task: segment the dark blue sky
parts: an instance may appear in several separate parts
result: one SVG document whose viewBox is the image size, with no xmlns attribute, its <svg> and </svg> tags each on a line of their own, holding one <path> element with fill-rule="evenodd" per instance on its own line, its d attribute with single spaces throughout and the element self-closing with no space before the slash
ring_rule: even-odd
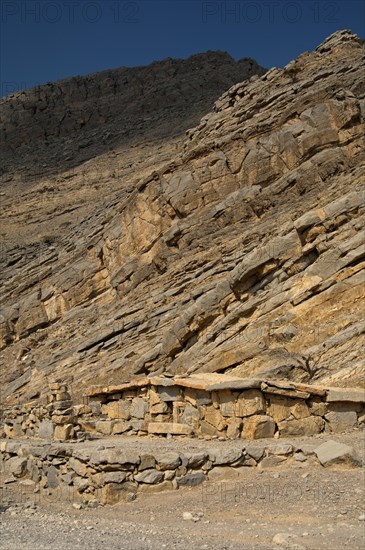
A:
<svg viewBox="0 0 365 550">
<path fill-rule="evenodd" d="M 365 38 L 365 21 L 364 2 L 360 0 L 329 1 L 325 0 L 213 0 L 209 1 L 189 0 L 0 0 L 1 16 L 1 95 L 70 76 L 82 75 L 109 68 L 142 65 L 168 57 L 187 57 L 192 54 L 209 50 L 227 50 L 234 58 L 253 57 L 264 67 L 283 66 L 302 52 L 313 49 L 335 30 L 348 28 Z"/>
</svg>

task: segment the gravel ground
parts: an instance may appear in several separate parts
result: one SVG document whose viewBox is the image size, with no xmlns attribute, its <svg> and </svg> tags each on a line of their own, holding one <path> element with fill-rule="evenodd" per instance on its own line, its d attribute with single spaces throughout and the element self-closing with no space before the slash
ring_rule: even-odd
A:
<svg viewBox="0 0 365 550">
<path fill-rule="evenodd" d="M 106 507 L 75 509 L 73 499 L 61 501 L 51 497 L 35 495 L 20 503 L 8 493 L 1 509 L 1 550 L 48 550 L 57 545 L 58 550 L 122 550 L 199 549 L 262 550 L 289 549 L 296 550 L 341 550 L 345 548 L 359 550 L 365 547 L 365 475 L 364 468 L 337 470 L 330 470 L 308 463 L 294 463 L 269 469 L 241 468 L 239 478 L 236 471 L 231 471 L 225 479 L 207 482 L 199 487 L 152 493 L 144 492 L 138 493 L 136 500 Z M 145 449 L 150 445 L 165 445 L 169 448 L 200 448 L 203 443 L 207 449 L 207 442 L 179 440 L 148 440 L 144 438 L 138 442 Z M 364 448 L 361 432 L 333 437 L 333 439 L 352 444 L 362 455 Z M 122 445 L 136 447 L 136 443 L 129 438 Z M 313 438 L 300 438 L 300 441 L 313 442 Z"/>
</svg>

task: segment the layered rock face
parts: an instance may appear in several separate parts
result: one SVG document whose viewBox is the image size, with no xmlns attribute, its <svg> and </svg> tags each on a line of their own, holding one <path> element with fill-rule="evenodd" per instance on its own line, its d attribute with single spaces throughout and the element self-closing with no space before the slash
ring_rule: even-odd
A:
<svg viewBox="0 0 365 550">
<path fill-rule="evenodd" d="M 313 52 L 304 54 L 283 69 L 275 69 L 229 88 L 183 143 L 177 138 L 137 152 L 151 151 L 149 158 L 132 158 L 132 166 L 125 167 L 124 149 L 102 155 L 82 166 L 83 171 L 63 172 L 63 182 L 44 178 L 29 191 L 29 205 L 45 187 L 53 203 L 56 233 L 35 243 L 36 231 L 44 230 L 38 213 L 49 205 L 46 199 L 37 206 L 27 233 L 21 228 L 22 241 L 18 249 L 13 246 L 16 224 L 24 213 L 11 208 L 6 219 L 10 245 L 3 256 L 5 281 L 2 292 L 2 384 L 5 402 L 41 395 L 49 377 L 63 379 L 77 396 L 91 384 L 117 384 L 148 373 L 173 375 L 196 372 L 209 372 L 354 386 L 364 384 L 364 217 L 365 115 L 364 44 L 348 30 L 333 34 Z M 95 180 L 100 185 L 93 196 L 95 211 L 62 227 L 62 183 L 80 201 Z M 119 178 L 110 179 L 113 169 Z"/>
<path fill-rule="evenodd" d="M 177 135 L 199 121 L 200 117 L 210 108 L 217 97 L 234 84 L 256 74 L 261 75 L 266 71 L 252 59 L 245 58 L 237 62 L 227 53 L 218 51 L 195 55 L 185 60 L 168 59 L 143 67 L 112 69 L 84 77 L 70 78 L 11 95 L 0 101 L 0 139 L 2 147 L 2 173 L 12 173 L 15 168 L 22 171 L 23 177 L 38 176 L 48 173 L 58 173 L 64 169 L 64 164 L 74 166 L 101 153 L 134 140 Z"/>
</svg>

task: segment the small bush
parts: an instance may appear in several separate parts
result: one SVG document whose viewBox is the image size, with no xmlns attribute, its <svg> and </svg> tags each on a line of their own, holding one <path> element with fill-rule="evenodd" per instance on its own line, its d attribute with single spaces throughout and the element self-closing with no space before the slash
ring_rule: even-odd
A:
<svg viewBox="0 0 365 550">
<path fill-rule="evenodd" d="M 293 66 L 288 68 L 284 70 L 284 74 L 289 77 L 293 79 L 292 80 L 296 81 L 297 79 L 297 77 L 301 70 L 301 67 L 298 65 L 293 65 Z"/>
<path fill-rule="evenodd" d="M 56 242 L 57 239 L 55 235 L 44 235 L 43 237 L 42 235 L 41 241 L 45 244 L 50 245 Z"/>
</svg>

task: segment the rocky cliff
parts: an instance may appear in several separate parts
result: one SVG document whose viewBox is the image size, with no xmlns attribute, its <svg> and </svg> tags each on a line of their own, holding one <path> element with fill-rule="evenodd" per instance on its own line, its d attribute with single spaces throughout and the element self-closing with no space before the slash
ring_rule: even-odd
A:
<svg viewBox="0 0 365 550">
<path fill-rule="evenodd" d="M 244 58 L 237 62 L 227 52 L 211 51 L 182 60 L 167 59 L 144 67 L 112 69 L 82 77 L 70 78 L 13 94 L 0 101 L 0 140 L 2 147 L 2 173 L 22 172 L 23 179 L 63 171 L 65 167 L 75 166 L 115 147 L 153 138 L 171 137 L 198 123 L 202 115 L 211 109 L 213 102 L 232 85 L 256 74 L 261 75 L 266 71 L 250 58 Z"/>
<path fill-rule="evenodd" d="M 48 378 L 61 378 L 79 395 L 92 383 L 122 383 L 137 375 L 155 372 L 170 375 L 197 372 L 214 372 L 351 386 L 364 384 L 364 243 L 365 87 L 364 72 L 365 49 L 362 41 L 349 31 L 340 31 L 331 36 L 312 53 L 305 53 L 285 67 L 234 85 L 215 103 L 214 107 L 182 141 L 176 133 L 159 141 L 116 147 L 57 175 L 43 177 L 25 186 L 15 172 L 5 184 L 7 245 L 3 247 L 2 328 L 2 385 L 5 402 L 36 397 L 46 386 Z M 9 191 L 23 185 L 24 201 L 18 204 Z M 9 101 L 22 102 L 19 96 Z M 87 199 L 94 209 L 83 204 Z"/>
</svg>

